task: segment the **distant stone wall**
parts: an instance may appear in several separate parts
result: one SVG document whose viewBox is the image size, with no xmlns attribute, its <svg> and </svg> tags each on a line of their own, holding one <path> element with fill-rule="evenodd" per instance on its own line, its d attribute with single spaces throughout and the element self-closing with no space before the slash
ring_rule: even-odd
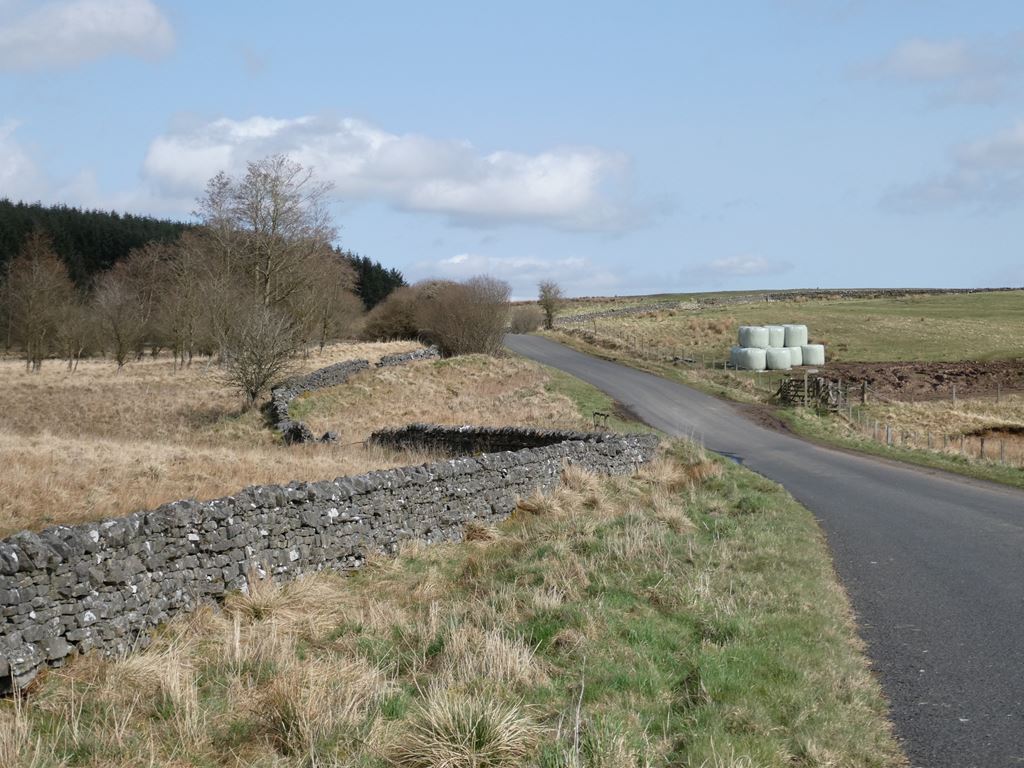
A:
<svg viewBox="0 0 1024 768">
<path fill-rule="evenodd" d="M 679 301 L 663 301 L 650 303 L 570 315 L 559 316 L 554 319 L 554 325 L 565 325 L 599 319 L 633 315 L 656 311 L 680 308 L 683 303 Z"/>
<path fill-rule="evenodd" d="M 334 442 L 336 438 L 333 432 L 327 432 L 318 439 L 305 423 L 292 419 L 290 415 L 290 403 L 301 394 L 344 384 L 352 375 L 370 367 L 369 362 L 363 358 L 341 362 L 319 369 L 308 375 L 294 378 L 272 390 L 269 411 L 270 420 L 281 433 L 286 444 L 296 444 L 316 442 Z M 410 352 L 385 356 L 375 364 L 377 368 L 402 365 L 418 361 L 438 358 L 440 354 L 436 347 L 427 347 Z"/>
<path fill-rule="evenodd" d="M 419 449 L 467 455 L 505 451 L 516 451 L 525 448 L 542 448 L 571 440 L 589 442 L 621 441 L 621 435 L 511 427 L 446 426 L 425 424 L 413 424 L 405 427 L 378 431 L 370 436 L 369 443 L 395 449 Z"/>
<path fill-rule="evenodd" d="M 412 362 L 441 358 L 440 351 L 436 346 L 431 346 L 409 352 L 384 356 L 376 363 L 376 367 L 387 367 L 406 364 Z"/>
<path fill-rule="evenodd" d="M 363 358 L 341 362 L 321 369 L 302 377 L 295 378 L 272 390 L 269 411 L 270 420 L 281 433 L 286 443 L 290 444 L 315 442 L 316 438 L 306 424 L 292 419 L 289 412 L 291 402 L 301 394 L 343 384 L 355 373 L 369 368 L 369 362 Z M 319 439 L 324 442 L 333 442 L 333 436 L 329 431 Z"/>
<path fill-rule="evenodd" d="M 555 486 L 564 462 L 604 474 L 626 474 L 652 458 L 658 439 L 650 435 L 597 435 L 526 430 L 455 429 L 418 425 L 375 435 L 381 444 L 414 444 L 461 453 L 516 448 L 418 466 L 376 472 L 329 481 L 249 488 L 235 495 L 205 502 L 181 501 L 109 521 L 16 534 L 0 542 L 0 690 L 28 684 L 45 665 L 59 666 L 67 657 L 94 649 L 110 654 L 147 646 L 149 631 L 159 623 L 229 591 L 244 589 L 249 570 L 281 580 L 317 570 L 357 568 L 371 552 L 392 552 L 405 538 L 433 542 L 460 539 L 466 521 L 494 522 L 510 514 L 518 497 Z"/>
<path fill-rule="evenodd" d="M 600 319 L 641 314 L 648 312 L 672 309 L 694 309 L 710 307 L 799 300 L 885 298 L 897 298 L 910 296 L 966 294 L 1020 290 L 1018 286 L 992 288 L 940 289 L 895 288 L 891 289 L 799 289 L 751 294 L 700 297 L 690 302 L 664 301 L 562 316 L 555 318 L 554 325 L 568 325 Z"/>
</svg>

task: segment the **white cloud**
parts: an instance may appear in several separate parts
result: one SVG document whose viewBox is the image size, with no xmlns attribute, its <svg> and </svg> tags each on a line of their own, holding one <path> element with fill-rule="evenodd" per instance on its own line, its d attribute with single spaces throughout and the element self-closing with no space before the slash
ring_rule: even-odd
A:
<svg viewBox="0 0 1024 768">
<path fill-rule="evenodd" d="M 332 181 L 343 200 L 382 200 L 401 210 L 444 214 L 457 223 L 469 225 L 528 223 L 570 230 L 618 231 L 637 224 L 636 212 L 622 201 L 621 183 L 629 168 L 625 155 L 588 147 L 556 148 L 533 154 L 505 150 L 483 152 L 464 141 L 392 133 L 361 120 L 308 117 L 285 119 L 256 116 L 241 120 L 219 119 L 162 135 L 152 142 L 144 163 L 144 175 L 156 188 L 168 194 L 199 193 L 208 179 L 218 171 L 243 172 L 245 163 L 273 153 L 284 153 L 316 170 L 319 177 Z"/>
<path fill-rule="evenodd" d="M 787 261 L 772 261 L 761 255 L 744 254 L 714 259 L 693 265 L 683 270 L 681 275 L 683 283 L 693 283 L 703 286 L 719 287 L 727 285 L 733 285 L 747 278 L 779 276 L 793 270 L 793 265 Z"/>
<path fill-rule="evenodd" d="M 18 0 L 4 4 L 5 21 L 0 27 L 0 70 L 35 70 L 68 67 L 113 54 L 153 57 L 168 53 L 174 45 L 173 29 L 167 19 L 150 0 L 54 0 L 42 3 L 29 3 Z"/>
<path fill-rule="evenodd" d="M 534 257 L 510 257 L 490 256 L 472 253 L 462 253 L 434 261 L 425 261 L 414 264 L 407 272 L 410 279 L 444 278 L 458 280 L 485 274 L 505 280 L 512 286 L 512 294 L 515 299 L 536 298 L 537 283 L 542 280 L 555 280 L 569 296 L 589 295 L 613 292 L 620 284 L 620 279 L 616 274 L 581 257 L 569 257 L 549 259 Z"/>
<path fill-rule="evenodd" d="M 901 44 L 881 61 L 881 70 L 893 76 L 914 80 L 935 80 L 963 75 L 970 71 L 973 65 L 972 58 L 965 42 L 960 40 L 944 41 L 931 41 L 920 39 L 912 39 Z"/>
<path fill-rule="evenodd" d="M 949 166 L 945 171 L 914 183 L 896 187 L 883 196 L 882 207 L 901 212 L 916 213 L 968 206 L 983 211 L 1002 209 L 1024 201 L 1024 119 L 1003 132 L 959 146 L 952 151 Z"/>
<path fill-rule="evenodd" d="M 941 104 L 960 103 L 989 104 L 1003 100 L 1015 90 L 1017 77 L 1024 69 L 1024 42 L 1018 35 L 1003 38 L 972 41 L 958 39 L 944 40 L 911 39 L 903 42 L 883 57 L 861 68 L 861 72 L 880 79 L 928 87 L 934 101 Z"/>
<path fill-rule="evenodd" d="M 0 196 L 18 200 L 25 199 L 32 200 L 45 193 L 47 185 L 41 172 L 25 147 L 20 144 L 15 134 L 19 124 L 14 120 L 0 121 Z"/>
</svg>

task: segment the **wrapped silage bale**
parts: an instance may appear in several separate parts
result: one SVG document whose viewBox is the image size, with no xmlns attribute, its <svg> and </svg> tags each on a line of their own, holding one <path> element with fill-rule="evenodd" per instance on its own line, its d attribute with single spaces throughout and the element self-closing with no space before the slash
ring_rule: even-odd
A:
<svg viewBox="0 0 1024 768">
<path fill-rule="evenodd" d="M 781 348 L 785 346 L 785 327 L 780 325 L 768 325 L 769 339 L 768 348 Z"/>
<path fill-rule="evenodd" d="M 767 351 L 763 348 L 742 347 L 738 350 L 736 360 L 736 368 L 741 369 L 759 371 L 765 370 L 767 366 Z"/>
<path fill-rule="evenodd" d="M 784 331 L 785 338 L 783 346 L 789 347 L 798 346 L 803 346 L 808 344 L 808 330 L 806 325 L 798 324 L 788 324 L 784 326 L 785 332 Z"/>
<path fill-rule="evenodd" d="M 768 370 L 790 370 L 791 366 L 791 355 L 788 349 L 783 347 L 771 348 L 766 350 L 766 366 Z"/>
<path fill-rule="evenodd" d="M 734 346 L 730 348 L 729 362 L 731 367 L 736 368 L 738 367 L 738 353 L 743 348 L 738 346 Z"/>
<path fill-rule="evenodd" d="M 766 349 L 769 345 L 769 331 L 767 327 L 761 326 L 741 326 L 739 330 L 739 345 L 743 348 L 757 348 Z"/>
<path fill-rule="evenodd" d="M 804 344 L 801 349 L 803 365 L 808 366 L 821 366 L 825 364 L 825 347 L 821 344 Z"/>
<path fill-rule="evenodd" d="M 803 365 L 802 346 L 792 346 L 784 348 L 789 351 L 791 358 L 791 366 L 798 367 Z"/>
</svg>

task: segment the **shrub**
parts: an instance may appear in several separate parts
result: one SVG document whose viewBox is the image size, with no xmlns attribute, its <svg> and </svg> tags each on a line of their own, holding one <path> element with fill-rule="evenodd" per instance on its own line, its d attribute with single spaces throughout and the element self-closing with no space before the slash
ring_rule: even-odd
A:
<svg viewBox="0 0 1024 768">
<path fill-rule="evenodd" d="M 437 345 L 445 356 L 479 353 L 494 354 L 500 350 L 508 318 L 510 286 L 503 281 L 487 276 L 478 276 L 461 283 L 442 282 L 432 283 L 420 290 L 416 316 L 421 334 Z"/>
<path fill-rule="evenodd" d="M 544 322 L 544 313 L 542 309 L 535 305 L 527 305 L 515 308 L 512 312 L 510 327 L 512 333 L 519 334 L 532 332 L 538 330 Z"/>
<path fill-rule="evenodd" d="M 417 337 L 418 331 L 416 316 L 417 291 L 412 288 L 401 287 L 394 290 L 367 315 L 362 333 L 362 339 L 370 341 L 404 339 L 413 339 Z"/>
</svg>

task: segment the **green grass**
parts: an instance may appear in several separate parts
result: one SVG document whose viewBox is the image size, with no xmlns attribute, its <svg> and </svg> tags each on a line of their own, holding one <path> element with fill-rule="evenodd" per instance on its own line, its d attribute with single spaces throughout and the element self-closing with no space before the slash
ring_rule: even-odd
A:
<svg viewBox="0 0 1024 768">
<path fill-rule="evenodd" d="M 595 387 L 579 379 L 554 368 L 545 367 L 551 379 L 545 388 L 550 392 L 566 396 L 574 403 L 578 411 L 586 417 L 593 417 L 594 412 L 610 414 L 607 420 L 600 418 L 597 424 L 602 430 L 605 426 L 612 431 L 627 432 L 658 432 L 656 430 L 633 417 L 610 397 Z"/>
<path fill-rule="evenodd" d="M 1024 291 L 967 294 L 914 296 L 904 298 L 793 302 L 736 306 L 721 310 L 745 324 L 792 322 L 808 324 L 813 338 L 829 343 L 830 359 L 867 362 L 902 360 L 941 361 L 1003 359 L 1024 356 Z"/>
<path fill-rule="evenodd" d="M 687 352 L 724 360 L 741 324 L 803 323 L 809 326 L 811 341 L 827 343 L 829 360 L 857 362 L 986 360 L 1024 357 L 1024 339 L 1019 332 L 1024 325 L 1024 291 L 966 294 L 909 296 L 905 298 L 802 300 L 658 311 L 647 316 L 633 315 L 599 319 L 594 325 L 599 336 L 637 347 L 642 344 L 662 356 Z"/>
</svg>

